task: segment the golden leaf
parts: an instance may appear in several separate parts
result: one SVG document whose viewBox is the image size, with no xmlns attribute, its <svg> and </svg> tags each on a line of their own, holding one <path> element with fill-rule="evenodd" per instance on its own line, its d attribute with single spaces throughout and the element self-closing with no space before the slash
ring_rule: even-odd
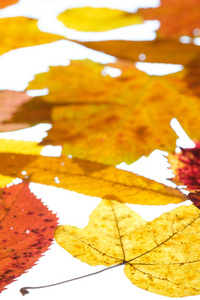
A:
<svg viewBox="0 0 200 300">
<path fill-rule="evenodd" d="M 2 155 L 6 153 L 14 153 L 12 154 L 20 153 L 23 157 L 23 154 L 40 154 L 43 147 L 38 145 L 36 142 L 32 142 L 18 141 L 12 140 L 0 139 L 0 156 L 2 152 Z M 8 174 L 10 173 L 4 174 L 4 171 L 1 175 L 0 173 L 0 187 L 2 188 L 13 181 L 16 177 L 16 173 L 15 172 Z M 13 155 L 10 155 L 10 161 L 12 161 L 13 157 Z M 23 168 L 20 168 L 20 172 L 24 171 Z M 7 169 L 8 166 L 7 165 L 3 166 Z M 18 177 L 22 176 L 22 173 L 21 173 Z"/>
<path fill-rule="evenodd" d="M 129 13 L 115 9 L 104 8 L 84 7 L 79 8 L 75 8 L 69 9 L 62 13 L 57 17 L 59 21 L 62 21 L 66 27 L 80 31 L 93 31 L 91 32 L 105 31 L 121 27 L 142 23 L 142 17 L 136 14 Z"/>
<path fill-rule="evenodd" d="M 49 116 L 53 125 L 42 144 L 63 145 L 63 154 L 70 154 L 76 157 L 111 165 L 115 165 L 124 161 L 129 164 L 144 155 L 148 155 L 156 149 L 173 152 L 176 146 L 176 135 L 170 126 L 171 118 L 177 118 L 186 132 L 191 138 L 200 139 L 198 123 L 200 117 L 198 112 L 200 108 L 199 98 L 192 95 L 185 82 L 185 70 L 176 74 L 161 76 L 150 76 L 135 68 L 134 63 L 121 61 L 105 66 L 119 69 L 123 73 L 119 76 L 114 78 L 108 75 L 103 77 L 102 72 L 106 70 L 104 65 L 85 60 L 86 61 L 73 61 L 68 67 L 51 67 L 49 72 L 37 75 L 35 80 L 29 84 L 29 89 L 41 89 L 47 86 L 50 91 L 48 95 L 38 98 L 38 106 L 41 100 L 51 105 Z"/>
<path fill-rule="evenodd" d="M 120 264 L 125 264 L 125 274 L 135 285 L 148 291 L 162 295 L 172 297 L 180 297 L 200 294 L 199 282 L 200 280 L 200 256 L 199 252 L 200 234 L 200 210 L 193 206 L 182 206 L 162 215 L 158 218 L 151 222 L 146 222 L 137 214 L 123 204 L 115 201 L 104 200 L 100 204 L 91 214 L 89 223 L 86 228 L 82 229 L 66 225 L 58 226 L 55 232 L 55 238 L 58 244 L 66 250 L 73 256 L 93 266 L 102 265 L 108 266 Z"/>
<path fill-rule="evenodd" d="M 114 167 L 73 158 L 72 159 L 65 157 L 45 157 L 34 155 L 26 155 L 11 153 L 0 153 L 0 158 L 1 162 L 0 167 L 0 173 L 7 176 L 15 176 L 30 181 L 60 187 L 88 195 L 98 197 L 130 203 L 157 205 L 172 203 L 179 203 L 187 199 L 179 190 L 169 187 L 133 173 L 121 170 Z"/>
<path fill-rule="evenodd" d="M 11 50 L 23 47 L 33 46 L 43 44 L 54 42 L 58 40 L 62 39 L 62 37 L 58 35 L 42 32 L 38 29 L 37 24 L 37 20 L 24 17 L 14 17 L 10 18 L 0 18 L 0 30 L 1 40 L 0 51 L 0 55 Z"/>
<path fill-rule="evenodd" d="M 39 146 L 37 142 L 33 142 L 29 141 L 27 142 L 23 141 L 19 141 L 6 139 L 0 139 L 0 153 L 12 153 L 14 154 L 18 153 L 22 155 L 25 154 L 40 154 L 42 149 L 43 149 L 43 146 Z"/>
</svg>

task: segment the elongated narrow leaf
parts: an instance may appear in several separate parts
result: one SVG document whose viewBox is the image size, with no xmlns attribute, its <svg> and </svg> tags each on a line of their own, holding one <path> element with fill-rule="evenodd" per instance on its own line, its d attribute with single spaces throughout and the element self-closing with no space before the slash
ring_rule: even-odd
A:
<svg viewBox="0 0 200 300">
<path fill-rule="evenodd" d="M 185 65 L 195 58 L 195 57 L 199 52 L 199 46 L 192 44 L 184 44 L 176 40 L 158 39 L 151 41 L 137 41 L 117 40 L 95 41 L 75 41 L 80 44 L 92 49 L 106 53 L 117 57 L 121 59 L 124 59 L 132 61 L 138 61 L 154 63 L 167 63 L 180 64 Z M 142 53 L 143 60 L 140 58 Z"/>
<path fill-rule="evenodd" d="M 114 167 L 78 159 L 72 159 L 65 157 L 46 157 L 30 155 L 23 155 L 11 153 L 1 153 L 0 158 L 1 162 L 0 167 L 0 173 L 9 176 L 14 176 L 33 182 L 60 187 L 78 192 L 87 195 L 115 200 L 129 203 L 153 205 L 158 205 L 170 203 L 178 203 L 185 200 L 185 196 L 178 190 L 163 185 L 154 181 L 127 171 L 119 170 Z"/>
</svg>

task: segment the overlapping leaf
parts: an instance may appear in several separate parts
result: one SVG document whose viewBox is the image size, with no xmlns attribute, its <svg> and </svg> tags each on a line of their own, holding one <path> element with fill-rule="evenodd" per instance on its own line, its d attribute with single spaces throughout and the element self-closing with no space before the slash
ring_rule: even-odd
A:
<svg viewBox="0 0 200 300">
<path fill-rule="evenodd" d="M 28 124 L 24 123 L 11 123 L 9 122 L 12 118 L 15 113 L 19 110 L 22 105 L 30 101 L 32 98 L 25 93 L 26 92 L 21 92 L 5 90 L 6 91 L 0 91 L 0 131 L 8 131 L 20 129 L 24 128 L 28 126 Z M 8 122 L 7 123 L 7 124 L 4 123 Z"/>
<path fill-rule="evenodd" d="M 183 206 L 162 215 L 158 218 L 151 222 L 146 222 L 138 215 L 133 211 L 124 205 L 115 201 L 102 201 L 90 216 L 90 220 L 88 226 L 84 229 L 66 225 L 58 226 L 55 232 L 55 238 L 58 244 L 75 257 L 93 266 L 98 265 L 103 265 L 107 266 L 116 265 L 121 263 L 125 264 L 125 273 L 132 283 L 142 288 L 151 292 L 170 297 L 180 297 L 200 294 L 199 284 L 200 276 L 199 270 L 200 268 L 199 244 L 200 240 L 200 211 L 192 205 L 188 207 Z"/>
<path fill-rule="evenodd" d="M 83 42 L 77 41 L 76 42 L 89 48 L 107 53 L 107 54 L 115 56 L 121 59 L 124 59 L 132 61 L 140 61 L 140 54 L 144 54 L 145 56 L 144 62 L 161 63 L 166 63 L 181 64 L 185 65 L 190 63 L 199 53 L 199 46 L 192 44 L 183 44 L 176 40 L 161 39 L 157 39 L 152 41 L 139 41 L 117 40 L 95 41 L 87 41 Z"/>
<path fill-rule="evenodd" d="M 119 170 L 114 167 L 78 159 L 72 159 L 65 157 L 45 157 L 34 155 L 26 155 L 11 153 L 0 153 L 0 158 L 1 162 L 0 167 L 0 174 L 21 178 L 30 181 L 63 188 L 92 196 L 110 199 L 128 203 L 158 205 L 172 203 L 179 203 L 185 200 L 185 196 L 178 190 L 166 186 L 146 178 L 127 171 Z"/>
<path fill-rule="evenodd" d="M 10 283 L 34 265 L 41 256 L 49 247 L 53 239 L 54 230 L 57 224 L 57 218 L 42 204 L 40 200 L 30 193 L 29 188 L 27 183 L 23 183 L 18 185 L 3 189 L 0 192 L 0 262 L 0 292 Z"/>
<path fill-rule="evenodd" d="M 43 44 L 50 43 L 62 39 L 61 36 L 43 32 L 40 31 L 37 26 L 37 20 L 24 17 L 14 17 L 10 18 L 0 18 L 0 30 L 1 40 L 0 51 L 0 55 L 11 50 L 23 47 L 33 46 Z"/>
<path fill-rule="evenodd" d="M 18 153 L 22 155 L 27 154 L 32 154 L 39 155 L 41 152 L 43 147 L 38 145 L 36 142 L 32 142 L 18 141 L 12 140 L 0 139 L 0 153 L 11 153 L 15 154 Z M 13 170 L 12 175 L 10 172 L 10 175 L 6 175 L 0 174 L 0 187 L 2 188 L 6 186 L 7 184 L 12 183 L 12 182 L 16 177 L 16 165 L 15 168 Z M 12 154 L 10 157 L 10 160 L 14 159 L 13 158 Z M 7 166 L 5 166 L 5 169 L 7 169 Z M 22 173 L 25 170 L 21 170 Z"/>
<path fill-rule="evenodd" d="M 195 146 L 194 148 L 185 148 L 187 149 L 182 148 L 180 153 L 175 153 L 170 155 L 169 157 L 169 161 L 172 166 L 172 169 L 175 175 L 175 179 L 174 177 L 172 180 L 178 184 L 184 185 L 188 191 L 190 191 L 188 198 L 193 201 L 194 205 L 196 205 L 199 209 L 200 207 L 200 145 L 198 141 Z"/>
<path fill-rule="evenodd" d="M 193 96 L 185 81 L 186 70 L 173 75 L 163 76 L 150 76 L 136 69 L 134 64 L 126 63 L 122 61 L 108 66 L 120 69 L 122 73 L 119 77 L 113 78 L 109 76 L 103 76 L 104 65 L 86 61 L 74 61 L 67 67 L 51 67 L 49 72 L 38 75 L 34 81 L 30 83 L 29 89 L 39 89 L 48 87 L 50 91 L 48 95 L 37 99 L 39 105 L 40 99 L 48 103 L 47 114 L 51 111 L 50 115 L 53 126 L 44 140 L 43 144 L 63 145 L 63 153 L 98 162 L 115 165 L 123 161 L 131 163 L 143 155 L 149 155 L 155 148 L 171 152 L 175 149 L 176 136 L 170 126 L 170 122 L 173 117 L 177 118 L 185 130 L 191 137 L 196 139 L 200 138 L 198 129 L 199 113 L 199 99 Z"/>
</svg>

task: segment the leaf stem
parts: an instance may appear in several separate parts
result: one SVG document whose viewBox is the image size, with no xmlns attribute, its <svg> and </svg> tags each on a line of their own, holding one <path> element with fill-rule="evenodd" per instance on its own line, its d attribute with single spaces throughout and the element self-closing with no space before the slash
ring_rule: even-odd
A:
<svg viewBox="0 0 200 300">
<path fill-rule="evenodd" d="M 24 287 L 20 289 L 20 291 L 23 296 L 29 293 L 28 289 L 37 289 L 46 288 L 59 285 L 62 284 L 77 280 L 85 278 L 90 276 L 95 275 L 108 270 L 125 264 L 125 262 L 122 262 L 122 263 L 115 265 L 113 265 L 111 266 L 98 271 L 88 274 L 78 277 L 74 278 L 64 281 L 48 285 L 35 287 Z"/>
</svg>

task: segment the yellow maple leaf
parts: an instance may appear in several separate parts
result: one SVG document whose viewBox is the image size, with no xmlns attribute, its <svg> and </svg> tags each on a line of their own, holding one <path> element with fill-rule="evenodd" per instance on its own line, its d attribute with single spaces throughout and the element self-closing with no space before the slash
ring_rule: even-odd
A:
<svg viewBox="0 0 200 300">
<path fill-rule="evenodd" d="M 153 221 L 149 222 L 144 221 L 140 216 L 130 209 L 124 204 L 114 201 L 103 200 L 100 204 L 91 214 L 89 223 L 86 228 L 82 229 L 71 226 L 64 225 L 58 226 L 55 232 L 55 238 L 58 244 L 66 250 L 73 256 L 93 266 L 100 265 L 108 266 L 121 264 L 125 264 L 125 274 L 132 282 L 139 287 L 151 292 L 166 296 L 177 297 L 196 295 L 200 294 L 199 282 L 200 280 L 200 256 L 199 252 L 200 234 L 200 211 L 194 205 L 186 206 L 182 206 L 162 215 Z"/>
<path fill-rule="evenodd" d="M 93 31 L 91 32 L 105 31 L 121 27 L 142 23 L 142 17 L 136 14 L 129 13 L 115 9 L 103 8 L 85 7 L 80 8 L 75 8 L 69 9 L 62 13 L 57 17 L 59 21 L 62 21 L 66 27 L 80 31 Z"/>
</svg>

